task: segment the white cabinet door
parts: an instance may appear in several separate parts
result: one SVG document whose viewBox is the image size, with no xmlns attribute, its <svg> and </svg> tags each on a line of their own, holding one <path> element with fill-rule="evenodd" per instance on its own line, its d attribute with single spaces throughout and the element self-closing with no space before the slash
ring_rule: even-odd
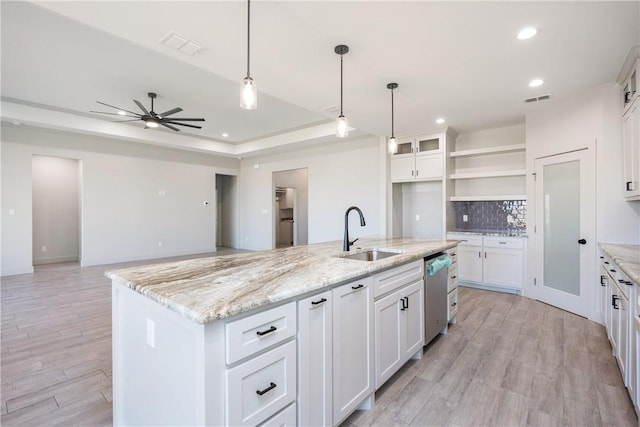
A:
<svg viewBox="0 0 640 427">
<path fill-rule="evenodd" d="M 332 426 L 332 396 L 333 310 L 333 299 L 331 291 L 326 292 L 298 301 L 298 335 L 297 339 L 298 349 L 298 425 L 305 426 Z"/>
<path fill-rule="evenodd" d="M 410 181 L 414 180 L 415 170 L 415 159 L 414 155 L 410 155 L 412 156 L 404 157 L 392 158 L 390 161 L 390 178 L 392 182 Z"/>
<path fill-rule="evenodd" d="M 640 108 L 638 108 L 640 103 L 636 100 L 623 117 L 623 143 L 624 165 L 624 196 L 634 200 L 640 196 Z"/>
<path fill-rule="evenodd" d="M 629 338 L 628 340 L 629 326 L 629 304 L 625 295 L 620 292 L 620 298 L 618 301 L 619 308 L 618 312 L 619 318 L 618 352 L 617 356 L 619 367 L 621 371 L 625 386 L 628 386 L 628 350 Z"/>
<path fill-rule="evenodd" d="M 612 295 L 611 300 L 612 305 L 611 318 L 611 329 L 610 340 L 614 357 L 619 358 L 619 342 L 620 320 L 620 299 L 621 295 L 617 287 L 610 278 L 611 284 L 610 286 Z"/>
<path fill-rule="evenodd" d="M 487 248 L 485 245 L 484 252 L 484 260 L 483 273 L 484 283 L 489 285 L 512 288 L 523 288 L 523 267 L 524 259 L 523 252 L 519 250 L 504 249 L 496 248 Z"/>
<path fill-rule="evenodd" d="M 442 179 L 443 175 L 443 169 L 444 165 L 442 152 L 437 154 L 423 155 L 416 155 L 415 162 L 415 177 L 417 180 L 438 179 Z"/>
<path fill-rule="evenodd" d="M 412 357 L 415 353 L 423 347 L 424 343 L 424 280 L 420 280 L 404 289 L 404 296 L 407 302 L 407 309 L 402 313 L 405 321 L 404 334 L 404 359 L 405 361 Z"/>
<path fill-rule="evenodd" d="M 631 362 L 635 364 L 633 371 L 634 381 L 633 387 L 635 388 L 634 393 L 633 401 L 634 401 L 637 413 L 640 413 L 640 343 L 640 308 L 638 308 L 633 319 L 633 333 L 634 341 L 633 346 L 634 352 L 632 355 Z M 640 299 L 640 295 L 636 297 Z"/>
<path fill-rule="evenodd" d="M 609 311 L 611 306 L 609 296 L 609 277 L 605 267 L 601 264 L 599 281 L 600 287 L 599 286 L 600 294 L 600 303 L 599 307 L 605 328 L 608 332 L 610 328 L 610 324 Z"/>
<path fill-rule="evenodd" d="M 374 392 L 374 363 L 373 300 L 372 278 L 368 277 L 339 287 L 332 290 L 333 298 L 333 343 L 334 347 L 333 358 L 333 424 L 337 426 L 341 422 L 369 396 Z"/>
<path fill-rule="evenodd" d="M 463 281 L 479 283 L 482 283 L 483 266 L 482 257 L 482 247 L 459 245 L 458 248 L 458 280 Z"/>
<path fill-rule="evenodd" d="M 403 299 L 404 288 L 397 291 L 375 302 L 374 306 L 375 320 L 375 387 L 378 388 L 402 366 L 404 355 L 402 339 L 404 334 L 402 323 L 403 319 L 402 313 L 405 303 Z"/>
</svg>

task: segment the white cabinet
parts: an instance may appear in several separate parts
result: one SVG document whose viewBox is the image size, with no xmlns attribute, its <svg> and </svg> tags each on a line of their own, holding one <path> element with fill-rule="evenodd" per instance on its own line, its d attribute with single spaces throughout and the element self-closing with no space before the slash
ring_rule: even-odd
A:
<svg viewBox="0 0 640 427">
<path fill-rule="evenodd" d="M 635 315 L 632 322 L 632 337 L 633 337 L 631 361 L 635 364 L 633 372 L 633 388 L 630 389 L 633 401 L 636 409 L 636 413 L 640 415 L 640 336 L 640 300 L 635 309 Z"/>
<path fill-rule="evenodd" d="M 448 233 L 447 240 L 460 240 L 457 251 L 458 258 L 457 267 L 457 280 L 461 282 L 520 292 L 524 286 L 525 255 L 523 238 L 516 237 L 482 236 Z"/>
<path fill-rule="evenodd" d="M 374 350 L 373 299 L 372 278 L 368 277 L 339 287 L 332 290 L 333 304 L 333 425 L 340 423 L 362 404 L 362 402 L 374 392 Z"/>
<path fill-rule="evenodd" d="M 609 333 L 610 327 L 610 313 L 611 309 L 610 298 L 611 293 L 610 288 L 610 283 L 608 274 L 605 266 L 602 262 L 600 267 L 599 288 L 599 308 L 603 323 L 608 334 Z M 605 259 L 602 256 L 601 259 Z"/>
<path fill-rule="evenodd" d="M 375 385 L 376 389 L 386 382 L 399 368 L 417 352 L 421 351 L 424 341 L 424 279 L 420 279 L 376 301 L 374 305 L 375 319 Z"/>
<path fill-rule="evenodd" d="M 331 291 L 327 291 L 308 298 L 298 301 L 298 412 L 298 425 L 305 426 L 332 426 L 332 394 L 333 314 L 333 297 Z"/>
<path fill-rule="evenodd" d="M 458 248 L 456 247 L 448 250 L 447 252 L 452 262 L 447 273 L 449 273 L 447 290 L 448 294 L 448 301 L 447 318 L 449 323 L 457 324 L 458 300 Z"/>
<path fill-rule="evenodd" d="M 625 113 L 623 117 L 623 147 L 624 195 L 627 200 L 640 200 L 640 102 L 637 98 Z"/>
<path fill-rule="evenodd" d="M 442 179 L 444 172 L 444 156 L 443 152 L 444 134 L 436 134 L 424 136 L 403 138 L 399 139 L 397 152 L 392 155 L 390 163 L 390 177 L 392 182 L 402 182 L 420 180 L 433 180 Z"/>
</svg>

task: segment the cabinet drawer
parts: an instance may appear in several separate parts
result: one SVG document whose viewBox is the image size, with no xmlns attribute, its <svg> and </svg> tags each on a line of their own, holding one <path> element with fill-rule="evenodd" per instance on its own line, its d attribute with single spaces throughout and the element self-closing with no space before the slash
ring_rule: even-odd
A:
<svg viewBox="0 0 640 427">
<path fill-rule="evenodd" d="M 451 259 L 452 264 L 452 268 L 457 262 L 457 257 L 458 259 L 457 251 L 457 247 L 456 247 L 448 250 L 447 253 Z"/>
<path fill-rule="evenodd" d="M 453 317 L 457 316 L 458 306 L 458 290 L 457 288 L 452 291 L 448 293 L 448 302 L 447 317 L 448 321 L 451 321 Z"/>
<path fill-rule="evenodd" d="M 226 363 L 230 365 L 251 355 L 275 345 L 296 335 L 296 302 L 291 303 L 258 313 L 235 321 L 229 322 L 225 325 L 226 341 Z"/>
<path fill-rule="evenodd" d="M 394 290 L 413 282 L 418 279 L 422 278 L 424 274 L 424 262 L 421 260 L 404 265 L 379 273 L 374 276 L 374 298 L 377 298 Z"/>
<path fill-rule="evenodd" d="M 452 264 L 449 268 L 448 273 L 448 292 L 450 292 L 455 289 L 456 289 L 458 285 L 457 278 L 457 265 Z"/>
<path fill-rule="evenodd" d="M 460 234 L 450 233 L 446 235 L 448 240 L 459 240 L 460 242 L 457 247 L 466 246 L 483 246 L 483 237 L 480 235 L 464 234 Z"/>
<path fill-rule="evenodd" d="M 260 424 L 260 427 L 294 427 L 297 425 L 296 416 L 296 404 L 294 403 L 262 424 Z"/>
<path fill-rule="evenodd" d="M 292 341 L 258 356 L 226 372 L 226 388 L 229 398 L 226 403 L 226 424 L 236 426 L 256 425 L 272 416 L 295 400 L 297 392 L 296 385 L 296 343 Z"/>
<path fill-rule="evenodd" d="M 504 237 L 500 237 L 484 236 L 484 247 L 495 247 L 513 249 L 524 249 L 524 243 L 523 238 Z"/>
</svg>

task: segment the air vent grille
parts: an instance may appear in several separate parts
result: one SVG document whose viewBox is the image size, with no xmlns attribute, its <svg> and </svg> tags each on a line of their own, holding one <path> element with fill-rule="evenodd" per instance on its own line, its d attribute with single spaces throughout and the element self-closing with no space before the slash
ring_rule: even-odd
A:
<svg viewBox="0 0 640 427">
<path fill-rule="evenodd" d="M 160 43 L 166 46 L 179 51 L 180 52 L 192 56 L 196 56 L 205 48 L 200 44 L 188 39 L 188 38 L 173 31 L 171 31 L 165 36 L 160 40 Z"/>
<path fill-rule="evenodd" d="M 547 94 L 548 95 L 543 95 L 535 97 L 525 99 L 524 102 L 529 103 L 533 102 L 542 101 L 550 99 L 551 95 Z"/>
</svg>

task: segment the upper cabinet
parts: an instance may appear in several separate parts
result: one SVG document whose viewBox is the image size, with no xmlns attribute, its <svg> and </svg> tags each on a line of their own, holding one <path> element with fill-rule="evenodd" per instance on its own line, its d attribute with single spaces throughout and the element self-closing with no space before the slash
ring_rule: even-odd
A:
<svg viewBox="0 0 640 427">
<path fill-rule="evenodd" d="M 524 124 L 505 127 L 472 132 L 460 135 L 457 139 L 449 154 L 450 162 L 448 178 L 451 182 L 452 191 L 449 198 L 450 201 L 515 200 L 526 200 L 525 164 L 526 165 L 525 151 L 526 149 Z"/>
<path fill-rule="evenodd" d="M 622 187 L 624 196 L 627 200 L 640 200 L 640 103 L 638 93 L 638 85 L 640 78 L 640 61 L 638 49 L 637 48 L 631 51 L 620 74 L 619 81 L 622 85 L 622 91 L 623 113 L 622 121 L 623 131 L 623 167 L 624 179 L 622 183 Z"/>
<path fill-rule="evenodd" d="M 390 168 L 390 177 L 392 182 L 403 182 L 433 180 L 438 180 L 443 178 L 444 170 L 444 155 L 445 133 L 438 133 L 436 134 L 398 138 L 397 152 L 391 155 Z"/>
</svg>

